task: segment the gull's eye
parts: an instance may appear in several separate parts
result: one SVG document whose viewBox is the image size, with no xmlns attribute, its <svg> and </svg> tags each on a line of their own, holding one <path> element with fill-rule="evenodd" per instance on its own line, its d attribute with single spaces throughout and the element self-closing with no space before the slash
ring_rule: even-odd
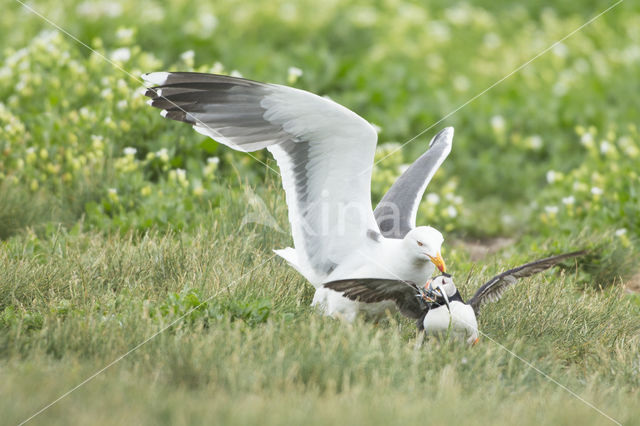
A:
<svg viewBox="0 0 640 426">
<path fill-rule="evenodd" d="M 424 244 L 422 242 L 418 241 L 417 242 L 418 246 L 422 247 Z"/>
</svg>

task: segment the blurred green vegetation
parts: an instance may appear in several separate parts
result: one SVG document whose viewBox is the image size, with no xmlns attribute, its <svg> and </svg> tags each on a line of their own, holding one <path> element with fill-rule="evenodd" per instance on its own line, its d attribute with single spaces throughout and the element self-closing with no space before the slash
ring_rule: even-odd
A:
<svg viewBox="0 0 640 426">
<path fill-rule="evenodd" d="M 182 228 L 199 214 L 193 211 L 217 205 L 220 193 L 230 184 L 262 186 L 268 169 L 244 155 L 234 153 L 176 123 L 166 123 L 145 105 L 138 91 L 140 73 L 165 69 L 235 72 L 254 79 L 289 84 L 334 98 L 380 127 L 379 143 L 386 156 L 385 144 L 404 143 L 603 10 L 606 2 L 583 2 L 579 8 L 553 8 L 540 3 L 499 7 L 492 3 L 433 4 L 426 7 L 416 2 L 388 1 L 375 4 L 331 2 L 316 7 L 309 3 L 172 2 L 170 6 L 150 1 L 135 3 L 66 1 L 64 10 L 54 3 L 40 2 L 32 6 L 99 52 L 94 54 L 15 2 L 3 17 L 0 35 L 5 45 L 0 87 L 3 159 L 0 180 L 28 188 L 35 199 L 42 198 L 41 190 L 64 201 L 60 217 L 71 222 L 84 214 L 95 227 L 148 229 L 153 226 Z M 562 201 L 576 192 L 603 191 L 605 195 L 597 200 L 578 198 L 575 210 L 618 210 L 597 216 L 591 226 L 638 229 L 638 177 L 632 171 L 638 159 L 637 112 L 640 108 L 637 69 L 640 59 L 637 5 L 624 2 L 380 163 L 374 177 L 374 198 L 378 200 L 402 168 L 424 151 L 431 136 L 446 124 L 456 126 L 455 148 L 429 190 L 439 197 L 437 208 L 424 206 L 419 219 L 456 234 L 483 237 L 525 229 L 538 229 L 545 213 L 566 210 Z M 549 187 L 549 171 L 573 178 L 561 187 Z M 172 170 L 186 170 L 186 182 L 176 183 Z M 207 158 L 221 159 L 218 171 L 207 167 Z M 11 224 L 0 231 L 4 236 L 19 229 Z M 287 71 L 293 66 L 303 71 L 299 78 Z M 117 67 L 100 58 L 100 54 L 115 61 Z M 263 161 L 270 161 L 266 153 L 256 154 Z M 21 21 L 19 32 L 11 23 Z"/>
<path fill-rule="evenodd" d="M 599 424 L 604 420 L 488 340 L 471 351 L 445 342 L 420 343 L 410 322 L 395 316 L 375 326 L 359 322 L 352 327 L 319 317 L 309 307 L 313 289 L 285 264 L 270 259 L 272 249 L 291 244 L 279 176 L 245 154 L 234 152 L 180 124 L 162 119 L 140 93 L 142 72 L 169 70 L 227 73 L 306 89 L 342 103 L 380 128 L 372 188 L 375 203 L 409 163 L 425 151 L 432 136 L 444 126 L 455 126 L 454 149 L 430 185 L 419 212 L 418 223 L 434 225 L 445 232 L 445 258 L 457 277 L 472 277 L 466 294 L 494 273 L 547 254 L 588 247 L 591 253 L 572 269 L 531 279 L 482 314 L 480 329 L 620 420 L 637 420 L 639 299 L 623 289 L 637 271 L 640 225 L 639 124 L 640 6 L 627 0 L 459 110 L 455 110 L 614 3 L 596 0 L 563 3 L 490 1 L 448 2 L 377 1 L 373 2 L 249 1 L 33 1 L 29 5 L 88 45 L 93 52 L 14 1 L 9 0 L 0 16 L 0 379 L 0 411 L 18 422 L 127 350 L 177 320 L 176 324 L 121 364 L 38 418 L 43 423 L 87 423 L 116 423 L 130 416 L 139 422 L 192 423 L 221 419 L 223 423 L 335 422 L 345 420 L 383 423 L 430 418 L 438 424 L 466 422 Z M 509 236 L 511 243 L 476 263 L 466 241 Z M 271 227 L 241 221 L 249 213 L 264 220 Z M 267 152 L 257 152 L 257 159 L 277 168 Z M 436 392 L 432 406 L 421 404 L 428 392 Z M 440 405 L 452 419 L 439 422 Z M 135 393 L 139 398 L 120 400 L 122 393 Z M 14 393 L 31 396 L 15 404 Z M 433 125 L 423 136 L 402 144 Z"/>
</svg>

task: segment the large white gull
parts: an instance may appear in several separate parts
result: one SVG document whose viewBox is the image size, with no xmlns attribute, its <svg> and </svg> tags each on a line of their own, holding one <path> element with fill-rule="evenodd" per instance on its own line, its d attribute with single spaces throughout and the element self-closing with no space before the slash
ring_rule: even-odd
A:
<svg viewBox="0 0 640 426">
<path fill-rule="evenodd" d="M 424 283 L 438 269 L 445 272 L 445 264 L 440 253 L 443 240 L 441 233 L 432 227 L 415 226 L 418 206 L 428 183 L 451 150 L 453 128 L 446 128 L 434 137 L 428 150 L 396 181 L 373 213 L 370 186 L 377 136 L 375 129 L 365 120 L 353 112 L 329 99 L 295 88 L 221 75 L 180 72 L 155 72 L 143 75 L 144 80 L 154 86 L 146 89 L 150 106 L 162 109 L 163 117 L 189 123 L 199 132 L 238 151 L 248 152 L 267 148 L 275 158 L 280 169 L 287 202 L 294 247 L 275 251 L 317 288 L 313 303 L 326 314 L 353 320 L 357 314 L 379 315 L 394 306 L 392 302 L 368 303 L 352 301 L 335 291 L 322 287 L 323 283 L 350 278 L 382 278 Z"/>
</svg>

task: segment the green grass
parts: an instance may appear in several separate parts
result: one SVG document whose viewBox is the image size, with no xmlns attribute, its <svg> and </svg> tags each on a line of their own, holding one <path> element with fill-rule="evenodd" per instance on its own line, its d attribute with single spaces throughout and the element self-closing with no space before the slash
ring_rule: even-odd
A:
<svg viewBox="0 0 640 426">
<path fill-rule="evenodd" d="M 473 348 L 417 337 L 413 323 L 396 315 L 376 324 L 359 321 L 350 326 L 318 315 L 310 307 L 312 288 L 268 250 L 286 242 L 284 235 L 257 227 L 234 232 L 240 218 L 229 217 L 229 229 L 214 225 L 192 233 L 153 233 L 143 236 L 56 230 L 42 240 L 30 234 L 9 239 L 0 253 L 2 310 L 0 409 L 9 424 L 20 421 L 157 332 L 163 332 L 35 419 L 35 424 L 140 422 L 174 424 L 212 421 L 227 423 L 337 422 L 346 419 L 362 424 L 407 421 L 413 423 L 457 423 L 466 419 L 473 423 L 571 423 L 603 424 L 604 418 L 510 354 L 503 345 L 621 422 L 630 422 L 638 418 L 640 311 L 617 285 L 605 291 L 582 290 L 575 273 L 549 273 L 525 280 L 499 302 L 484 309 L 479 321 L 486 336 Z M 491 275 L 517 263 L 503 252 L 481 262 L 487 267 L 474 273 L 462 290 L 467 295 Z M 446 252 L 460 272 L 469 268 L 464 248 Z M 229 211 L 239 208 L 229 201 Z"/>
<path fill-rule="evenodd" d="M 309 307 L 314 289 L 271 251 L 291 244 L 279 177 L 246 155 L 233 152 L 179 124 L 165 121 L 143 102 L 138 82 L 13 2 L 0 15 L 0 309 L 0 414 L 3 425 L 21 422 L 127 352 L 135 350 L 35 418 L 32 424 L 347 424 L 609 424 L 608 419 L 561 387 L 558 382 L 623 424 L 640 424 L 640 296 L 626 292 L 625 281 L 638 272 L 640 223 L 638 56 L 640 8 L 628 0 L 374 167 L 372 197 L 378 201 L 406 164 L 422 153 L 434 132 L 449 124 L 456 127 L 453 151 L 430 185 L 417 222 L 434 225 L 445 232 L 444 256 L 465 297 L 497 272 L 546 255 L 587 247 L 589 254 L 576 263 L 522 281 L 498 303 L 484 308 L 479 320 L 484 336 L 475 348 L 421 337 L 411 322 L 395 314 L 375 324 L 362 321 L 349 325 L 322 317 Z M 601 0 L 557 4 L 533 0 L 525 5 L 482 0 L 464 3 L 403 1 L 299 3 L 243 1 L 102 2 L 41 0 L 29 4 L 134 75 L 167 69 L 230 73 L 236 69 L 248 78 L 292 85 L 334 98 L 380 127 L 378 160 L 613 3 Z M 509 237 L 514 242 L 474 263 L 467 243 L 494 237 Z M 256 224 L 241 225 L 247 213 L 272 216 L 282 231 Z M 290 81 L 287 70 L 295 65 L 304 75 Z M 256 157 L 275 167 L 267 153 Z M 548 375 L 539 374 L 514 353 Z M 265 205 L 250 202 L 258 196 Z"/>
</svg>

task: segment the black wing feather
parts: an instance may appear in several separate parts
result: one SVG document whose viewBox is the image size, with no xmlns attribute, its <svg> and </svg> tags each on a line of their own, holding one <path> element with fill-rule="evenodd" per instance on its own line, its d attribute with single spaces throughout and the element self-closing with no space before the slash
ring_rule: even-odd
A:
<svg viewBox="0 0 640 426">
<path fill-rule="evenodd" d="M 394 302 L 402 314 L 413 319 L 419 319 L 425 309 L 425 305 L 420 297 L 420 290 L 413 282 L 390 279 L 368 278 L 359 278 L 357 279 L 346 279 L 325 283 L 324 287 L 337 291 L 342 292 L 344 296 L 352 300 L 361 302 L 370 303 L 380 302 L 388 300 Z"/>
<path fill-rule="evenodd" d="M 453 128 L 445 128 L 433 138 L 427 151 L 418 159 L 400 176 L 383 197 L 374 210 L 374 214 L 382 235 L 388 238 L 402 239 L 411 229 L 415 228 L 416 215 L 420 202 L 429 182 L 451 151 L 453 132 Z"/>
<path fill-rule="evenodd" d="M 474 295 L 469 301 L 469 303 L 477 314 L 480 307 L 486 303 L 498 301 L 506 289 L 515 284 L 519 278 L 527 277 L 543 271 L 554 266 L 563 261 L 570 258 L 584 255 L 587 251 L 578 251 L 550 257 L 522 265 L 504 272 L 492 278 L 478 289 Z"/>
<path fill-rule="evenodd" d="M 181 72 L 172 72 L 167 74 L 163 84 L 148 88 L 144 95 L 151 98 L 150 105 L 165 111 L 164 116 L 169 119 L 188 123 L 214 133 L 208 135 L 219 141 L 218 137 L 233 139 L 233 144 L 245 151 L 253 151 L 290 140 L 294 137 L 285 131 L 281 125 L 272 123 L 265 118 L 266 108 L 261 106 L 261 100 L 278 90 L 277 86 L 245 79 L 221 75 Z"/>
</svg>

